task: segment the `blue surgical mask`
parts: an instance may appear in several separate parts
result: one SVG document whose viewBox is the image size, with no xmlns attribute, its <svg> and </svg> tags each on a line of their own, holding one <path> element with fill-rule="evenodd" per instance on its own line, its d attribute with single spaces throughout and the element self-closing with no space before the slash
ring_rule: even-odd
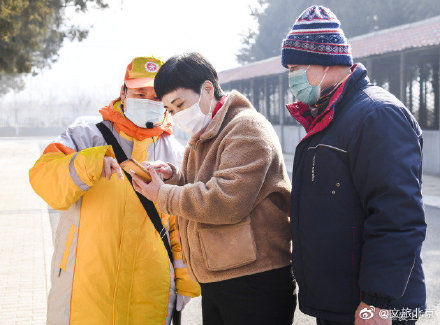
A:
<svg viewBox="0 0 440 325">
<path fill-rule="evenodd" d="M 305 69 L 301 69 L 294 71 L 290 72 L 288 77 L 289 81 L 289 86 L 294 96 L 300 101 L 310 106 L 314 105 L 319 100 L 321 92 L 321 84 L 325 77 L 326 73 L 324 73 L 323 77 L 320 83 L 316 86 L 312 86 L 309 82 L 307 76 L 307 71 L 310 66 Z"/>
</svg>

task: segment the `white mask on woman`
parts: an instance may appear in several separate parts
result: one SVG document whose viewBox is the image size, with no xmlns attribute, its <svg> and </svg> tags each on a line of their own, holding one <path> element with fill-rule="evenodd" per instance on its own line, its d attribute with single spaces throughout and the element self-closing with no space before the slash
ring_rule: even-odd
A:
<svg viewBox="0 0 440 325">
<path fill-rule="evenodd" d="M 206 127 L 212 119 L 212 113 L 211 111 L 212 101 L 211 99 L 209 111 L 206 115 L 201 111 L 200 104 L 201 96 L 203 89 L 201 89 L 199 100 L 194 104 L 190 107 L 179 112 L 173 115 L 173 119 L 179 126 L 179 127 L 192 136 L 196 134 Z"/>
<path fill-rule="evenodd" d="M 125 104 L 126 108 L 124 115 L 132 122 L 136 125 L 142 128 L 147 128 L 147 123 L 150 122 L 153 126 L 163 121 L 165 117 L 165 109 L 163 103 L 159 101 L 155 101 L 147 99 L 137 98 L 126 98 Z"/>
</svg>

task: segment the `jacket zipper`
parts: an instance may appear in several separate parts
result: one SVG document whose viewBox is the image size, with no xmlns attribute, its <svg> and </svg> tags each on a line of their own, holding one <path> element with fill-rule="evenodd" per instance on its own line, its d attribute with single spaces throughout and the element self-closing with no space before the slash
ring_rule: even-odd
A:
<svg viewBox="0 0 440 325">
<path fill-rule="evenodd" d="M 294 166 L 292 173 L 292 184 L 294 180 L 302 176 L 297 176 L 298 173 L 301 173 L 301 170 L 298 168 L 304 163 L 303 159 L 304 159 L 303 155 L 311 141 L 309 137 L 306 141 L 299 143 L 295 151 Z M 292 216 L 295 220 L 294 221 L 299 228 L 299 201 L 296 207 L 292 212 Z M 293 252 L 293 254 L 296 254 L 296 259 L 300 259 L 303 265 L 303 259 L 302 254 Z M 296 247 L 301 252 L 301 245 L 299 237 L 296 242 Z M 306 292 L 307 290 L 306 284 L 303 284 L 305 290 L 303 291 Z M 303 277 L 304 270 L 301 275 L 301 278 L 305 278 Z M 304 165 L 300 168 L 304 170 Z M 304 177 L 306 177 L 305 175 L 304 173 Z M 314 175 L 311 176 L 314 177 Z M 293 187 L 292 190 L 293 192 Z"/>
<path fill-rule="evenodd" d="M 76 229 L 76 225 L 74 223 L 70 228 L 66 241 L 65 247 L 62 260 L 61 262 L 58 276 L 60 276 L 62 271 L 65 271 L 70 251 L 71 246 Z"/>
</svg>

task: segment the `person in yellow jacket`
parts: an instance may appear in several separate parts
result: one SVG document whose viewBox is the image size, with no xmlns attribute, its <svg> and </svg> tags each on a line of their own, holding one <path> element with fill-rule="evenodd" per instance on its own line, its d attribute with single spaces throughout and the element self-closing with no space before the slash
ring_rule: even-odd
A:
<svg viewBox="0 0 440 325">
<path fill-rule="evenodd" d="M 200 286 L 191 280 L 182 261 L 181 250 L 174 217 L 159 213 L 170 243 L 174 266 L 170 261 L 164 244 L 135 192 L 116 161 L 112 147 L 108 145 L 95 124 L 82 124 L 68 129 L 55 141 L 49 145 L 29 172 L 30 182 L 35 192 L 54 209 L 61 210 L 61 217 L 56 233 L 51 275 L 51 288 L 48 299 L 47 324 L 170 324 L 174 308 L 181 309 L 191 298 L 200 295 Z M 178 164 L 182 162 L 183 148 L 172 135 L 172 126 L 161 102 L 157 100 L 153 89 L 154 77 L 163 62 L 153 57 L 137 57 L 128 65 L 120 97 L 101 110 L 104 125 L 110 129 L 126 155 L 138 161 L 155 160 L 173 161 Z"/>
</svg>

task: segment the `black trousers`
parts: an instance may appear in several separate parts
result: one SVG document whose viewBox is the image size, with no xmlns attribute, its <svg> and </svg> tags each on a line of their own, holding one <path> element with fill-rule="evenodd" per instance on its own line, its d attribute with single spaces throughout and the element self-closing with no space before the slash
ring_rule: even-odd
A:
<svg viewBox="0 0 440 325">
<path fill-rule="evenodd" d="M 319 318 L 317 318 L 317 325 L 354 325 L 354 321 L 353 323 L 349 322 L 341 322 L 324 320 Z M 414 325 L 416 321 L 392 321 L 392 325 Z"/>
<path fill-rule="evenodd" d="M 292 275 L 290 266 L 256 274 L 213 283 L 201 284 L 203 325 L 269 325 L 291 325 L 293 321 L 293 317 L 296 304 L 295 286 Z"/>
</svg>

